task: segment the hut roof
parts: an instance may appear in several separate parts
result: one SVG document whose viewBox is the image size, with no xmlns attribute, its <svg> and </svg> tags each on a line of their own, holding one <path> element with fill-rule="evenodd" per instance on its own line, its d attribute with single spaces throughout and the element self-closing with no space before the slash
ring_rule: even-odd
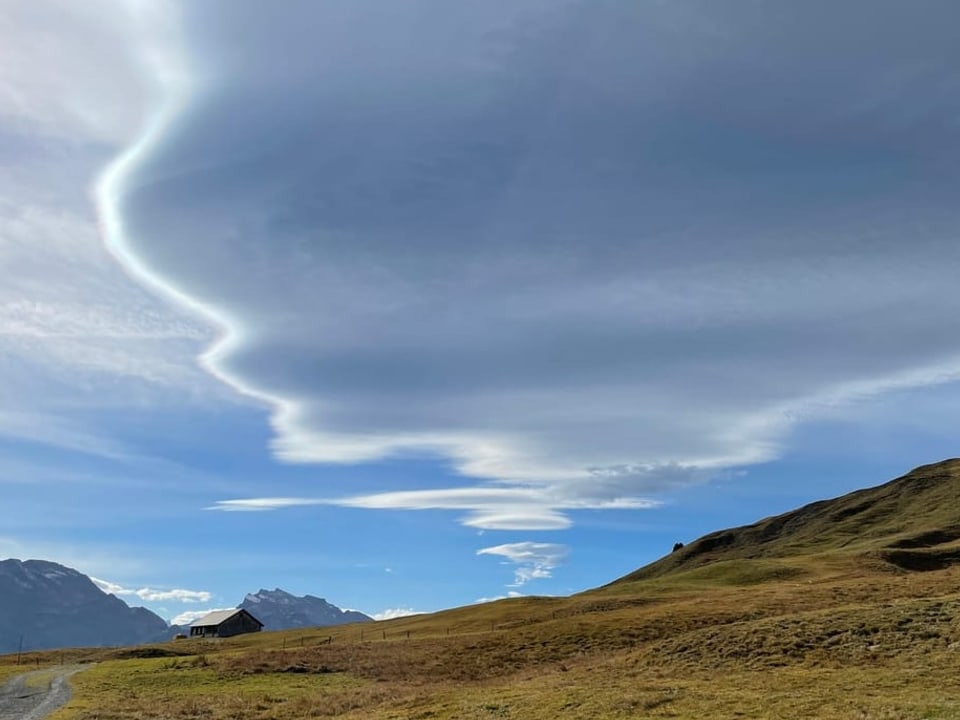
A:
<svg viewBox="0 0 960 720">
<path fill-rule="evenodd" d="M 230 618 L 238 614 L 244 613 L 248 615 L 262 626 L 262 624 L 247 611 L 241 608 L 236 609 L 215 611 L 209 613 L 191 623 L 190 627 L 201 627 L 216 626 L 221 624 Z"/>
</svg>

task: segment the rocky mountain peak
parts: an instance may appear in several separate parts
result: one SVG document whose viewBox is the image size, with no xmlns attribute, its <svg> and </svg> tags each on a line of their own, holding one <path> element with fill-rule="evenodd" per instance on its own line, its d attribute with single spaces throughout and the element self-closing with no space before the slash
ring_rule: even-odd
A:
<svg viewBox="0 0 960 720">
<path fill-rule="evenodd" d="M 325 626 L 373 620 L 368 616 L 357 611 L 343 610 L 321 598 L 310 595 L 296 596 L 279 588 L 268 590 L 262 588 L 255 593 L 247 594 L 239 607 L 247 610 L 262 622 L 267 630 L 274 630 L 307 627 Z"/>
</svg>

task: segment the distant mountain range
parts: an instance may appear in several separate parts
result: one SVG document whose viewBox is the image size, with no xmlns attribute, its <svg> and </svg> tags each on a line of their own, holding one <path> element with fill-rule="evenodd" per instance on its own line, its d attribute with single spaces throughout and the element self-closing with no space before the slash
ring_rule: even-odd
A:
<svg viewBox="0 0 960 720">
<path fill-rule="evenodd" d="M 162 641 L 187 629 L 170 625 L 158 615 L 143 607 L 131 607 L 115 596 L 104 592 L 87 575 L 50 561 L 9 559 L 0 561 L 0 654 L 28 650 L 88 646 L 120 646 Z M 274 630 L 340 624 L 373 620 L 362 613 L 342 610 L 320 598 L 309 595 L 297 597 L 279 589 L 261 591 L 247 595 L 240 605 L 263 622 L 266 630 Z"/>
</svg>

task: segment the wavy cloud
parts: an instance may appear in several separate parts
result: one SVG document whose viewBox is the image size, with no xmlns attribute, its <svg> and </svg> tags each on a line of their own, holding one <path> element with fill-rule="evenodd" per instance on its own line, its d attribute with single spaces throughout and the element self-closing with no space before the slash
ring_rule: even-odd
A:
<svg viewBox="0 0 960 720">
<path fill-rule="evenodd" d="M 393 457 L 436 457 L 478 483 L 471 498 L 397 493 L 335 501 L 362 508 L 443 507 L 467 512 L 462 522 L 479 528 L 558 529 L 570 525 L 570 508 L 640 507 L 649 494 L 779 456 L 795 424 L 908 380 L 912 386 L 956 380 L 960 363 L 960 301 L 953 270 L 960 259 L 955 71 L 960 61 L 955 3 L 933 2 L 921 13 L 905 3 L 877 2 L 865 35 L 861 7 L 762 4 L 513 1 L 464 4 L 427 0 L 391 3 L 390 8 L 346 1 L 288 3 L 283 13 L 264 13 L 260 3 L 210 1 L 181 6 L 187 40 L 180 60 L 196 81 L 169 106 L 169 112 L 113 166 L 98 195 L 112 249 L 133 273 L 224 329 L 204 357 L 205 367 L 237 391 L 270 404 L 276 457 L 287 462 L 354 463 Z M 223 501 L 219 509 L 276 509 L 276 499 Z"/>
</svg>

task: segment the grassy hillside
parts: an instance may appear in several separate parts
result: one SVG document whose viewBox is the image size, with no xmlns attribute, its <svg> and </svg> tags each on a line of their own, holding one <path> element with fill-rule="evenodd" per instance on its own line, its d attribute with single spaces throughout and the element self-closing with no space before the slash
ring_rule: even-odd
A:
<svg viewBox="0 0 960 720">
<path fill-rule="evenodd" d="M 321 629 L 255 634 L 222 641 L 182 640 L 151 647 L 92 652 L 99 664 L 75 678 L 76 697 L 54 720 L 145 720 L 151 718 L 278 720 L 282 718 L 650 718 L 960 718 L 960 567 L 950 564 L 960 518 L 960 461 L 949 461 L 920 469 L 886 485 L 810 506 L 742 528 L 715 533 L 608 586 L 568 598 L 521 598 L 384 622 Z M 936 562 L 916 562 L 914 554 L 936 556 Z M 59 662 L 60 656 L 47 653 L 42 662 Z"/>
<path fill-rule="evenodd" d="M 668 576 L 723 562 L 764 558 L 793 558 L 825 553 L 879 558 L 907 569 L 935 569 L 948 566 L 960 558 L 960 461 L 953 459 L 920 468 L 878 487 L 857 491 L 836 499 L 816 502 L 796 510 L 742 527 L 711 533 L 658 561 L 624 577 L 618 583 Z"/>
</svg>

